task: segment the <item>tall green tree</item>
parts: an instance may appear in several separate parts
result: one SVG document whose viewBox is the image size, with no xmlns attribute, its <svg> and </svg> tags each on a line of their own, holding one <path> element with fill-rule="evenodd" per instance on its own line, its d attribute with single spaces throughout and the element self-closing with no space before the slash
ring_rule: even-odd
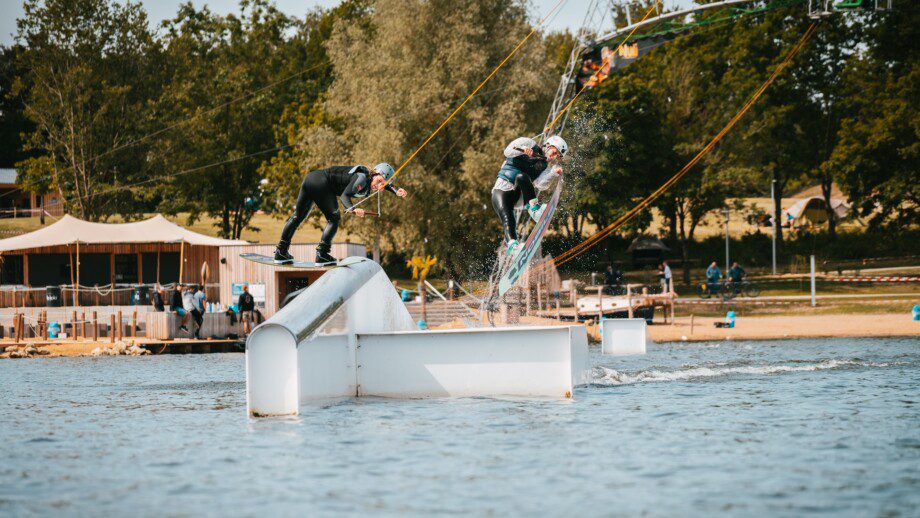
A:
<svg viewBox="0 0 920 518">
<path fill-rule="evenodd" d="M 25 144 L 26 151 L 35 155 L 20 163 L 20 170 L 27 185 L 58 189 L 69 212 L 96 221 L 117 213 L 132 214 L 141 209 L 131 191 L 121 187 L 147 175 L 149 164 L 142 148 L 127 145 L 140 136 L 144 128 L 148 102 L 160 87 L 155 69 L 159 48 L 149 29 L 146 14 L 138 4 L 123 4 L 108 0 L 26 0 L 24 4 L 24 14 L 18 21 L 17 42 L 25 48 L 20 57 L 19 68 L 28 72 L 17 80 L 12 94 L 23 99 L 26 115 L 34 127 Z"/>
<path fill-rule="evenodd" d="M 334 164 L 390 162 L 399 166 L 530 30 L 533 16 L 520 2 L 509 0 L 476 0 L 458 10 L 452 1 L 380 0 L 374 3 L 370 27 L 339 23 L 327 47 L 336 75 L 324 107 L 324 123 L 304 129 L 300 139 L 300 171 L 295 175 L 270 177 L 273 183 L 290 187 L 278 193 L 281 203 L 289 209 L 304 172 Z M 409 198 L 397 201 L 385 194 L 383 198 L 385 217 L 369 222 L 346 216 L 348 230 L 372 241 L 380 231 L 390 249 L 409 254 L 436 255 L 451 274 L 482 273 L 485 259 L 500 241 L 500 229 L 488 198 L 506 143 L 518 136 L 539 133 L 548 96 L 555 82 L 540 44 L 525 45 L 480 93 L 426 146 L 402 172 L 395 183 L 409 190 Z"/>
<path fill-rule="evenodd" d="M 23 141 L 24 135 L 33 132 L 33 127 L 25 115 L 25 107 L 21 96 L 13 94 L 14 82 L 27 72 L 19 68 L 21 63 L 21 55 L 24 50 L 20 45 L 11 46 L 0 46 L 0 140 L 3 144 L 0 148 L 0 167 L 9 168 L 27 157 L 23 150 Z"/>
<path fill-rule="evenodd" d="M 917 101 L 920 97 L 920 52 L 916 43 L 920 37 L 920 12 L 914 8 L 885 13 L 875 13 L 863 21 L 868 27 L 863 51 L 854 55 L 840 80 L 846 91 L 846 117 L 841 121 L 837 143 L 826 165 L 839 174 L 842 188 L 849 198 L 857 215 L 866 218 L 875 226 L 890 224 L 900 227 L 915 225 L 920 221 L 920 152 L 920 112 Z"/>
</svg>

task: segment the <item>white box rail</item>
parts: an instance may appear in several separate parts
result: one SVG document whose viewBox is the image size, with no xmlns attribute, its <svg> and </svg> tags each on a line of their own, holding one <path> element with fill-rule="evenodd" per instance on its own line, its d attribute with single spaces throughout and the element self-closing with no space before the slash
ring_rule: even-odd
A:
<svg viewBox="0 0 920 518">
<path fill-rule="evenodd" d="M 296 415 L 300 405 L 313 400 L 340 397 L 371 396 L 403 398 L 493 396 L 570 398 L 574 387 L 589 381 L 587 339 L 584 326 L 485 328 L 416 332 L 410 316 L 381 268 L 373 261 L 366 261 L 330 270 L 281 311 L 253 331 L 246 343 L 247 407 L 252 416 Z"/>
<path fill-rule="evenodd" d="M 640 355 L 646 353 L 647 323 L 644 318 L 625 319 L 609 318 L 602 320 L 601 333 L 602 353 L 612 355 Z"/>
</svg>

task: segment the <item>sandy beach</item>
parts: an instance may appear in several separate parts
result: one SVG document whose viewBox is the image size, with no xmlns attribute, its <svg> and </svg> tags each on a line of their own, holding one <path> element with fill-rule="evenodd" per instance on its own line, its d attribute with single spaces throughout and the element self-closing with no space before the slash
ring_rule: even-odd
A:
<svg viewBox="0 0 920 518">
<path fill-rule="evenodd" d="M 724 317 L 694 317 L 691 327 L 691 317 L 678 317 L 675 324 L 652 325 L 648 327 L 649 337 L 656 342 L 679 341 L 699 341 L 732 339 L 737 340 L 765 340 L 795 338 L 840 337 L 885 337 L 908 336 L 920 337 L 920 321 L 913 321 L 909 314 L 828 314 L 826 315 L 792 316 L 754 316 L 737 318 L 735 328 L 715 328 L 714 323 L 724 321 Z"/>
</svg>

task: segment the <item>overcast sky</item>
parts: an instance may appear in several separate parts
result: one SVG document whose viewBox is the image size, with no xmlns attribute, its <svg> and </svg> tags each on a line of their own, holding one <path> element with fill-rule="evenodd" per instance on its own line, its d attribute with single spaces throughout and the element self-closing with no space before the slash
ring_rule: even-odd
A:
<svg viewBox="0 0 920 518">
<path fill-rule="evenodd" d="M 574 30 L 582 23 L 589 0 L 568 0 L 561 11 L 547 24 L 550 29 L 570 28 Z M 15 20 L 23 13 L 21 0 L 0 0 L 2 15 L 0 15 L 0 44 L 11 44 L 16 29 Z M 286 13 L 300 17 L 317 6 L 330 7 L 338 4 L 340 0 L 275 0 L 276 5 Z M 145 7 L 153 23 L 158 25 L 160 21 L 171 17 L 176 13 L 178 5 L 186 0 L 147 0 L 141 2 Z M 224 14 L 236 11 L 238 6 L 238 0 L 192 0 L 194 5 L 208 5 L 212 11 Z M 531 0 L 540 18 L 556 4 L 557 0 Z M 670 6 L 674 4 L 688 5 L 691 0 L 666 0 L 665 5 Z"/>
</svg>

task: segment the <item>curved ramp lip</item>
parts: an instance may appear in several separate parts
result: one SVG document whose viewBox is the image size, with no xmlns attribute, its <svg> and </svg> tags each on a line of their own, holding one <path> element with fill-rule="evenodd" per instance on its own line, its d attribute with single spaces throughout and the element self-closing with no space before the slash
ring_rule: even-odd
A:
<svg viewBox="0 0 920 518">
<path fill-rule="evenodd" d="M 255 340 L 257 333 L 262 335 L 262 331 L 274 328 L 279 328 L 285 331 L 290 336 L 291 340 L 295 343 L 295 347 L 300 347 L 296 337 L 294 334 L 288 327 L 269 321 L 264 322 L 255 328 L 253 330 L 250 334 L 245 343 L 245 348 L 247 351 L 251 349 L 250 342 Z"/>
</svg>

